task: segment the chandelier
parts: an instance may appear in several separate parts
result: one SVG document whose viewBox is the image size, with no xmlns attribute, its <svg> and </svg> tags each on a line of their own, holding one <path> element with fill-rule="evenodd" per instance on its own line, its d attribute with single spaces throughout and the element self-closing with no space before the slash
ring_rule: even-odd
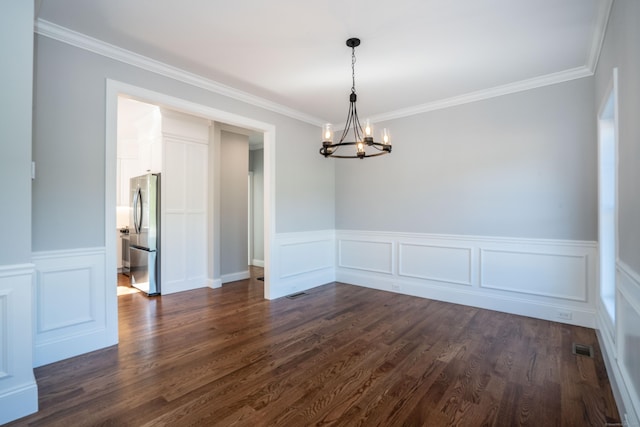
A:
<svg viewBox="0 0 640 427">
<path fill-rule="evenodd" d="M 338 143 L 333 143 L 333 127 L 329 122 L 323 126 L 322 133 L 323 142 L 319 153 L 326 157 L 345 158 L 361 158 L 378 156 L 390 153 L 392 148 L 390 141 L 390 136 L 388 131 L 385 127 L 381 133 L 381 142 L 375 142 L 373 136 L 373 127 L 368 118 L 365 122 L 364 130 L 358 117 L 356 106 L 357 97 L 355 89 L 355 47 L 360 46 L 360 39 L 356 38 L 351 38 L 346 41 L 346 45 L 352 49 L 352 86 L 349 98 L 350 105 L 347 118 L 343 132 Z M 342 152 L 337 154 L 338 150 L 344 146 L 355 146 L 355 153 Z M 350 131 L 352 131 L 353 141 L 345 141 Z"/>
</svg>

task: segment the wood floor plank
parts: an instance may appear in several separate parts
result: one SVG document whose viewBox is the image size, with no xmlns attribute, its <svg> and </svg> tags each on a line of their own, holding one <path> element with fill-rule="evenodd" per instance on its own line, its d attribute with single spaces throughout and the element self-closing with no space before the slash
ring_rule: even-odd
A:
<svg viewBox="0 0 640 427">
<path fill-rule="evenodd" d="M 263 283 L 254 279 L 263 272 L 253 268 L 252 278 L 215 289 L 202 289 L 153 298 L 135 292 L 118 296 L 120 337 L 119 345 L 35 369 L 39 392 L 40 411 L 8 426 L 156 426 L 160 425 L 281 426 L 329 425 L 344 426 L 538 426 L 601 425 L 620 421 L 594 330 L 337 283 L 314 288 L 298 299 L 264 300 Z M 571 354 L 573 341 L 595 346 L 594 359 Z"/>
</svg>

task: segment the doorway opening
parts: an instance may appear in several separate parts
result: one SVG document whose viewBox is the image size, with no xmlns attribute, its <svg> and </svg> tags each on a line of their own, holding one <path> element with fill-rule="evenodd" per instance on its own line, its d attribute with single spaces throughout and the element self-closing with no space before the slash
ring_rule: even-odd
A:
<svg viewBox="0 0 640 427">
<path fill-rule="evenodd" d="M 261 134 L 264 146 L 264 185 L 263 189 L 264 205 L 264 297 L 268 299 L 271 295 L 270 282 L 270 269 L 271 237 L 275 231 L 275 207 L 270 198 L 274 191 L 275 137 L 275 126 L 270 124 L 198 104 L 113 80 L 107 80 L 105 175 L 105 224 L 106 270 L 105 275 L 106 283 L 117 283 L 116 237 L 117 223 L 116 217 L 117 133 L 118 96 L 123 95 L 174 111 L 208 120 L 212 122 L 227 124 Z M 219 205 L 220 185 L 219 172 L 220 153 L 213 149 L 211 156 L 218 161 L 210 163 L 209 180 L 212 184 L 211 193 L 207 203 L 211 217 L 215 217 L 215 208 Z M 216 288 L 222 284 L 219 278 L 220 266 L 220 245 L 209 240 L 206 248 L 208 260 L 213 260 L 207 285 Z M 116 286 L 113 286 L 113 295 L 106 300 L 108 334 L 117 342 L 117 305 Z M 215 239 L 220 239 L 220 224 L 213 220 L 209 227 Z"/>
</svg>

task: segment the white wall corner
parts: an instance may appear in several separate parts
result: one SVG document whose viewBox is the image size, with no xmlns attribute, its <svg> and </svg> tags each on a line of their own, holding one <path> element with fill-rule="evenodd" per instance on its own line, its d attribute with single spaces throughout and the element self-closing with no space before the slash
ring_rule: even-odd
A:
<svg viewBox="0 0 640 427">
<path fill-rule="evenodd" d="M 269 292 L 264 294 L 267 299 L 274 299 L 323 285 L 335 281 L 335 267 L 336 257 L 335 230 L 320 230 L 313 231 L 275 234 L 273 249 L 271 256 L 271 264 Z"/>
<path fill-rule="evenodd" d="M 264 260 L 252 259 L 251 264 L 251 265 L 259 267 L 264 267 L 265 265 L 265 264 Z"/>
<path fill-rule="evenodd" d="M 208 280 L 207 278 L 207 287 L 208 287 L 212 289 L 220 288 L 222 285 L 222 281 L 219 277 L 218 279 L 213 279 L 209 278 Z"/>
<path fill-rule="evenodd" d="M 604 307 L 599 306 L 597 330 L 597 335 L 611 386 L 621 418 L 630 426 L 640 425 L 640 378 L 632 373 L 640 370 L 640 360 L 637 356 L 638 330 L 637 326 L 640 319 L 640 274 L 622 261 L 618 260 L 616 264 L 617 278 L 616 316 L 613 335 L 610 331 L 610 327 Z"/>
<path fill-rule="evenodd" d="M 0 266 L 0 424 L 8 422 L 38 411 L 38 401 L 37 386 L 33 370 L 33 280 L 35 268 L 33 264 L 12 265 Z"/>
</svg>

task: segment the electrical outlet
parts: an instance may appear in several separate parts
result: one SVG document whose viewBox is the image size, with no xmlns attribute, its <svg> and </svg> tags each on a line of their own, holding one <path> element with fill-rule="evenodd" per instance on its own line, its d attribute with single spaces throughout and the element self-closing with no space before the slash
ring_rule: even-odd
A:
<svg viewBox="0 0 640 427">
<path fill-rule="evenodd" d="M 563 320 L 572 320 L 572 312 L 566 311 L 557 311 L 557 318 Z"/>
<path fill-rule="evenodd" d="M 395 291 L 400 291 L 400 289 L 401 289 L 399 284 L 394 283 L 391 285 L 391 289 Z"/>
</svg>

